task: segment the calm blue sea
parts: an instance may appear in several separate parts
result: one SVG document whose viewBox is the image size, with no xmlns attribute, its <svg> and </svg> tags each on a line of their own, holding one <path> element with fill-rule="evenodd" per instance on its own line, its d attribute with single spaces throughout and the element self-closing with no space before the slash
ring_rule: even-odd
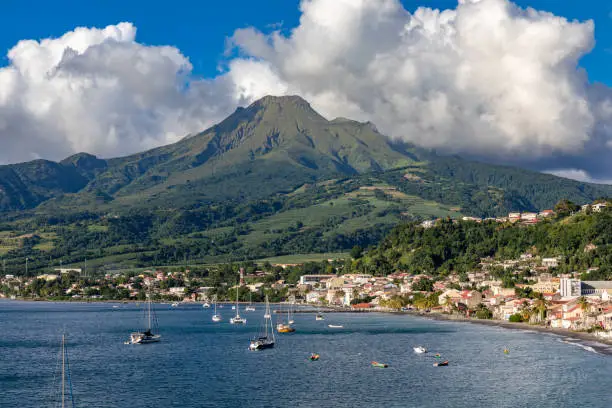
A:
<svg viewBox="0 0 612 408">
<path fill-rule="evenodd" d="M 167 305 L 155 305 L 164 342 L 152 345 L 132 346 L 123 344 L 132 330 L 142 327 L 143 313 L 136 305 L 81 304 L 0 302 L 0 407 L 53 407 L 57 388 L 57 366 L 61 332 L 67 332 L 74 398 L 77 407 L 185 407 L 356 407 L 373 406 L 396 407 L 575 407 L 610 408 L 612 403 L 612 358 L 566 343 L 556 336 L 459 323 L 431 321 L 403 315 L 365 314 L 328 314 L 325 321 L 316 321 L 313 314 L 295 314 L 297 333 L 277 336 L 277 347 L 272 350 L 248 352 L 248 339 L 258 330 L 263 312 L 261 305 L 256 312 L 242 313 L 249 321 L 243 328 L 227 324 L 232 312 L 229 306 L 219 310 L 226 322 L 211 322 L 212 310 L 193 305 L 171 308 Z M 413 354 L 413 345 L 424 345 L 451 361 L 449 367 L 433 367 L 434 357 Z M 389 369 L 377 369 L 370 366 L 372 360 L 389 363 Z M 306 359 L 312 351 L 321 354 L 320 362 L 311 362 Z M 328 324 L 344 325 L 344 329 L 329 329 Z M 510 355 L 503 355 L 504 346 L 510 348 Z"/>
</svg>

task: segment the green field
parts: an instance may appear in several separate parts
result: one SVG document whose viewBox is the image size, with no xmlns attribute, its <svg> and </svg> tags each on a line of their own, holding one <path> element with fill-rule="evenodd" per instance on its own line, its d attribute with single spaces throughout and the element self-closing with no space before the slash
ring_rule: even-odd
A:
<svg viewBox="0 0 612 408">
<path fill-rule="evenodd" d="M 299 264 L 309 262 L 318 262 L 330 259 L 340 260 L 342 259 L 346 259 L 350 257 L 349 253 L 339 252 L 341 253 L 332 253 L 310 254 L 297 254 L 273 257 L 258 260 L 254 261 L 262 265 L 265 262 L 269 262 L 273 264 Z"/>
</svg>

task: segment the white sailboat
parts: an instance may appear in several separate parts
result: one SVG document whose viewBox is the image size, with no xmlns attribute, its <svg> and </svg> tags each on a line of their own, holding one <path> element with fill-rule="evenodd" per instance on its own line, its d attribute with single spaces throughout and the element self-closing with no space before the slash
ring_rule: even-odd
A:
<svg viewBox="0 0 612 408">
<path fill-rule="evenodd" d="M 222 318 L 221 316 L 217 314 L 217 300 L 215 296 L 214 307 L 214 314 L 212 317 L 212 321 L 215 322 L 219 322 L 223 319 Z"/>
<path fill-rule="evenodd" d="M 252 293 L 249 293 L 249 304 L 250 305 L 246 306 L 245 311 L 249 312 L 251 311 L 255 311 L 255 307 L 253 306 L 252 305 Z"/>
<path fill-rule="evenodd" d="M 57 406 L 62 408 L 69 407 L 75 408 L 74 398 L 72 390 L 72 385 L 70 375 L 70 367 L 66 347 L 65 335 L 62 335 L 62 340 L 60 352 L 61 368 L 61 385 L 56 400 Z"/>
<path fill-rule="evenodd" d="M 230 321 L 231 324 L 246 324 L 246 319 L 243 319 L 239 314 L 238 295 L 239 286 L 240 285 L 236 286 L 236 303 L 235 307 L 236 313 L 235 317 L 231 318 Z"/>
<path fill-rule="evenodd" d="M 294 324 L 293 313 L 293 304 L 291 303 L 289 307 L 288 318 L 288 323 L 291 324 L 289 325 Z"/>
<path fill-rule="evenodd" d="M 131 344 L 145 344 L 159 342 L 161 338 L 161 335 L 152 333 L 152 325 L 155 319 L 152 319 L 152 315 L 151 300 L 149 295 L 147 295 L 147 307 L 146 311 L 147 319 L 147 329 L 142 332 L 133 332 L 130 336 L 130 340 L 126 343 Z"/>
<path fill-rule="evenodd" d="M 264 323 L 262 332 L 256 337 L 251 340 L 249 347 L 250 350 L 260 350 L 269 348 L 273 348 L 275 344 L 275 338 L 273 326 L 268 298 L 266 295 L 266 310 L 264 316 Z"/>
</svg>

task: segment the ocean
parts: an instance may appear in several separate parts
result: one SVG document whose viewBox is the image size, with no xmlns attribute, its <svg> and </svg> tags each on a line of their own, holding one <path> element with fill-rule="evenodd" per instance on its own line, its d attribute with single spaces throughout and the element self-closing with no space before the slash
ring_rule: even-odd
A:
<svg viewBox="0 0 612 408">
<path fill-rule="evenodd" d="M 258 304 L 255 312 L 241 312 L 248 320 L 246 326 L 232 326 L 228 322 L 233 313 L 229 305 L 218 310 L 225 320 L 219 324 L 211 321 L 213 310 L 196 305 L 154 305 L 163 342 L 147 345 L 125 345 L 130 332 L 143 327 L 142 307 L 133 304 L 16 302 L 0 301 L 0 407 L 55 407 L 59 386 L 58 358 L 62 333 L 66 333 L 72 388 L 76 407 L 142 408 L 147 407 L 346 407 L 378 406 L 391 407 L 577 407 L 608 408 L 612 406 L 612 357 L 596 353 L 587 346 L 577 347 L 558 336 L 455 322 L 429 320 L 407 315 L 328 313 L 325 321 L 315 321 L 315 314 L 295 314 L 295 334 L 277 334 L 276 348 L 255 352 L 248 351 L 249 340 L 257 331 L 262 321 L 263 306 Z M 435 367 L 433 353 L 439 353 L 450 362 L 448 367 Z M 412 349 L 416 345 L 426 346 L 431 353 L 417 356 Z M 371 360 L 390 364 L 386 369 L 370 367 Z M 320 361 L 308 361 L 311 352 L 320 354 Z M 344 326 L 332 330 L 327 324 Z"/>
</svg>

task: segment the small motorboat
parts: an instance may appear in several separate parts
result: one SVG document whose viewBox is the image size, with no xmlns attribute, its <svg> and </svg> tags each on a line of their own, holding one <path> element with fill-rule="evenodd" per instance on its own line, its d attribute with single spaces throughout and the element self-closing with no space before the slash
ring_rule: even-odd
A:
<svg viewBox="0 0 612 408">
<path fill-rule="evenodd" d="M 377 361 L 372 361 L 371 364 L 372 367 L 379 368 L 388 368 L 388 364 L 376 362 Z"/>
<path fill-rule="evenodd" d="M 254 311 L 255 311 L 255 308 L 252 306 L 246 306 L 245 311 L 249 312 Z"/>
<path fill-rule="evenodd" d="M 277 329 L 278 333 L 291 333 L 295 332 L 295 328 L 291 327 L 290 325 L 286 325 L 281 323 L 277 325 Z"/>
<path fill-rule="evenodd" d="M 179 305 L 179 303 L 175 302 L 171 304 L 171 307 L 178 307 Z"/>
<path fill-rule="evenodd" d="M 316 315 L 316 319 L 317 321 L 321 321 L 325 320 L 323 315 L 319 313 L 319 314 Z"/>
<path fill-rule="evenodd" d="M 216 314 L 212 316 L 212 321 L 215 322 L 219 322 L 223 319 L 222 318 L 220 315 Z"/>
<path fill-rule="evenodd" d="M 421 346 L 415 346 L 417 347 L 413 347 L 414 352 L 418 354 L 422 354 L 427 353 L 427 349 L 425 347 Z"/>
<path fill-rule="evenodd" d="M 343 328 L 343 325 L 336 325 L 328 324 L 328 327 L 331 328 Z"/>
<path fill-rule="evenodd" d="M 316 353 L 312 353 L 309 358 L 310 361 L 318 361 L 320 357 L 320 355 Z"/>
<path fill-rule="evenodd" d="M 449 364 L 448 360 L 444 360 L 446 361 L 438 362 L 434 363 L 433 366 L 448 366 Z"/>
<path fill-rule="evenodd" d="M 209 308 L 211 307 L 209 303 L 207 302 L 203 304 L 202 307 L 205 308 Z"/>
</svg>

